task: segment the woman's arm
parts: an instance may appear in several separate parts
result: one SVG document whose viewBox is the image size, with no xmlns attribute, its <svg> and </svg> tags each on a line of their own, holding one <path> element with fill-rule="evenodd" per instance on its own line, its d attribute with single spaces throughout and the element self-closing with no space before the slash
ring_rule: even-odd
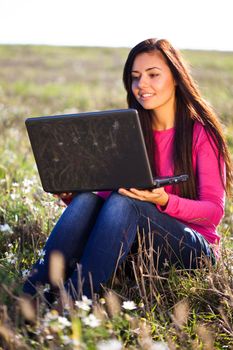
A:
<svg viewBox="0 0 233 350">
<path fill-rule="evenodd" d="M 179 220 L 186 222 L 195 223 L 202 226 L 208 226 L 212 228 L 218 225 L 224 213 L 225 193 L 218 167 L 218 151 L 211 140 L 207 136 L 204 128 L 200 123 L 197 129 L 196 127 L 196 137 L 194 139 L 194 145 L 193 149 L 196 166 L 195 165 L 197 180 L 197 190 L 198 196 L 197 200 L 192 200 L 180 197 L 177 195 L 167 193 L 163 188 L 156 189 L 153 191 L 132 189 L 128 191 L 121 188 L 119 192 L 124 195 L 128 195 L 129 197 L 154 203 L 160 211 L 165 213 Z M 225 168 L 222 160 L 221 165 L 222 172 L 225 180 Z"/>
<path fill-rule="evenodd" d="M 224 214 L 225 194 L 224 188 L 218 166 L 218 151 L 215 146 L 212 139 L 208 137 L 203 126 L 201 126 L 198 131 L 199 133 L 197 141 L 195 142 L 193 151 L 196 162 L 197 190 L 198 197 L 197 200 L 191 200 L 183 198 L 173 194 L 169 194 L 169 199 L 166 208 L 157 207 L 162 211 L 178 219 L 188 222 L 196 223 L 202 225 L 213 225 L 217 226 Z M 221 160 L 221 169 L 223 177 L 223 181 L 225 182 L 225 169 L 224 162 Z"/>
</svg>

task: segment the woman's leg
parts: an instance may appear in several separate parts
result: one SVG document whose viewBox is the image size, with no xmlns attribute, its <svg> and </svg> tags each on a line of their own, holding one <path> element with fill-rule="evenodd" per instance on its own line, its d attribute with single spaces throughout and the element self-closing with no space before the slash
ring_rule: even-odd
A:
<svg viewBox="0 0 233 350">
<path fill-rule="evenodd" d="M 194 269 L 199 268 L 202 264 L 206 262 L 206 257 L 211 263 L 215 264 L 215 256 L 209 244 L 202 235 L 181 222 L 170 216 L 159 211 L 153 204 L 149 203 L 144 207 L 143 202 L 138 202 L 137 205 L 141 213 L 138 226 L 143 228 L 146 234 L 150 231 L 150 235 L 145 235 L 145 246 L 148 246 L 152 242 L 154 253 L 154 258 L 155 268 L 160 271 L 172 265 L 178 268 L 185 269 Z"/>
<path fill-rule="evenodd" d="M 82 272 L 82 277 L 84 282 L 82 288 L 84 294 L 90 297 L 92 287 L 94 292 L 98 292 L 102 283 L 106 283 L 114 272 L 117 262 L 120 263 L 125 259 L 135 241 L 137 233 L 137 227 L 148 235 L 148 231 L 152 231 L 152 236 L 155 260 L 158 264 L 158 269 L 162 268 L 164 263 L 168 260 L 172 264 L 180 263 L 185 268 L 193 268 L 197 267 L 197 263 L 196 258 L 200 258 L 203 254 L 210 257 L 212 253 L 208 244 L 201 235 L 192 230 L 173 218 L 158 211 L 153 204 L 136 200 L 114 193 L 106 200 L 106 201 L 99 214 L 95 225 L 93 228 L 80 261 Z M 72 286 L 79 291 L 78 274 L 75 270 L 66 286 L 69 291 L 72 291 Z M 92 282 L 92 286 L 89 284 L 89 274 L 91 274 Z"/>
<path fill-rule="evenodd" d="M 55 226 L 48 239 L 43 250 L 44 256 L 36 262 L 36 263 L 33 267 L 32 273 L 25 283 L 23 289 L 25 293 L 33 295 L 37 293 L 36 285 L 44 285 L 50 282 L 49 273 L 49 261 L 52 251 L 59 251 L 64 256 L 65 266 L 65 279 L 67 279 L 72 272 L 83 253 L 84 247 L 89 237 L 92 228 L 95 222 L 99 212 L 104 202 L 102 198 L 92 193 L 83 193 L 77 195 L 63 213 Z"/>
<path fill-rule="evenodd" d="M 79 282 L 80 278 L 80 271 L 74 271 L 70 279 L 66 284 L 66 288 L 75 300 L 81 292 L 88 297 L 92 296 L 89 274 L 90 273 L 94 292 L 98 292 L 101 283 L 107 282 L 115 269 L 119 256 L 121 256 L 121 260 L 127 255 L 135 239 L 137 230 L 137 226 L 139 218 L 139 212 L 136 206 L 133 205 L 133 201 L 128 197 L 123 196 L 117 193 L 113 193 L 105 202 L 99 214 L 95 225 L 93 228 L 88 241 L 84 250 L 82 258 L 80 259 L 81 275 L 83 280 L 83 284 L 81 287 Z"/>
</svg>

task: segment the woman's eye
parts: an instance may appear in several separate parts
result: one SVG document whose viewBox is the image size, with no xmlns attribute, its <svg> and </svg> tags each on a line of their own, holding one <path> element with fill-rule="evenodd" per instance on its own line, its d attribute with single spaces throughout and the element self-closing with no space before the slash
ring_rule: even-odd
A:
<svg viewBox="0 0 233 350">
<path fill-rule="evenodd" d="M 132 76 L 131 79 L 132 77 L 132 81 L 138 80 L 139 77 L 137 76 Z"/>
<path fill-rule="evenodd" d="M 151 73 L 150 76 L 151 78 L 158 77 L 160 75 L 157 73 Z"/>
</svg>

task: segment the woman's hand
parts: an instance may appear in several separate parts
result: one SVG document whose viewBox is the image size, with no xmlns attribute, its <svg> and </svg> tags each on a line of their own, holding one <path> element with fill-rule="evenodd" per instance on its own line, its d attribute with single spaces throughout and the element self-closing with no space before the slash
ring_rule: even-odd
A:
<svg viewBox="0 0 233 350">
<path fill-rule="evenodd" d="M 160 188 L 153 189 L 152 191 L 148 190 L 139 190 L 134 188 L 130 188 L 130 190 L 128 190 L 121 188 L 117 191 L 121 194 L 136 199 L 143 201 L 147 201 L 161 206 L 166 206 L 168 202 L 169 198 L 168 194 L 165 192 L 164 187 L 160 187 Z"/>
<path fill-rule="evenodd" d="M 59 199 L 64 200 L 68 200 L 72 199 L 75 193 L 71 192 L 65 192 L 63 193 L 53 194 L 53 196 Z"/>
</svg>

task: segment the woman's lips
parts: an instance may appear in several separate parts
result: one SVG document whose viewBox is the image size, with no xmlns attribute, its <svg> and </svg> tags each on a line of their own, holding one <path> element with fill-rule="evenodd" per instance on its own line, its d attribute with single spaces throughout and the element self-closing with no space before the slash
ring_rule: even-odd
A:
<svg viewBox="0 0 233 350">
<path fill-rule="evenodd" d="M 139 97 L 141 100 L 145 100 L 149 99 L 153 96 L 155 95 L 151 93 L 141 93 L 140 92 Z"/>
</svg>

